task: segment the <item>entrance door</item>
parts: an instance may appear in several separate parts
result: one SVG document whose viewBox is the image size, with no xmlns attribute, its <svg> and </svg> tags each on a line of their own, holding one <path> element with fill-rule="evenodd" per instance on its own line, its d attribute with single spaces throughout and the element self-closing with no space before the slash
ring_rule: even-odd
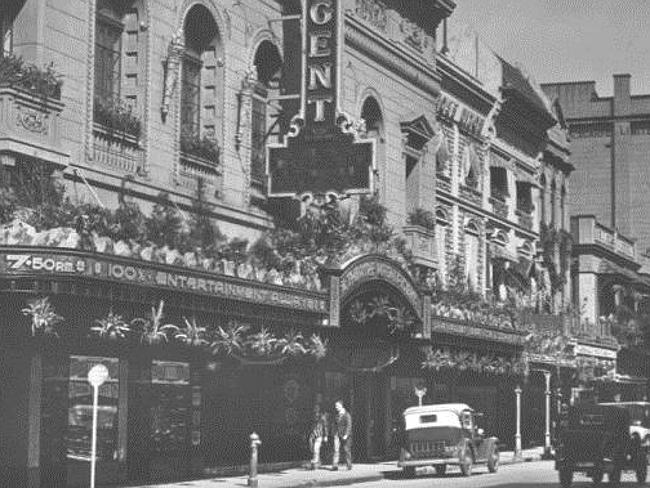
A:
<svg viewBox="0 0 650 488">
<path fill-rule="evenodd" d="M 387 405 L 386 401 L 387 393 L 387 380 L 384 375 L 368 373 L 354 375 L 352 389 L 352 406 L 351 411 L 353 419 L 353 460 L 363 461 L 380 459 L 384 457 L 386 453 Z"/>
</svg>

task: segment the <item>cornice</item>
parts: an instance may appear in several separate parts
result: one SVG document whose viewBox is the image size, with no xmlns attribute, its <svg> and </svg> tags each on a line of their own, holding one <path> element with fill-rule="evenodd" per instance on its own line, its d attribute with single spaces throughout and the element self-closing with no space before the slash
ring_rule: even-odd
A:
<svg viewBox="0 0 650 488">
<path fill-rule="evenodd" d="M 435 69 L 435 65 L 429 65 L 384 37 L 377 31 L 366 26 L 352 14 L 346 14 L 346 24 L 345 35 L 346 43 L 376 61 L 380 64 L 434 97 L 438 97 L 440 93 L 440 77 Z"/>
<path fill-rule="evenodd" d="M 444 55 L 438 55 L 436 58 L 436 67 L 441 76 L 441 80 L 442 84 L 447 78 L 451 84 L 455 84 L 462 91 L 485 106 L 481 107 L 469 103 L 462 97 L 463 101 L 473 108 L 487 116 L 487 114 L 497 98 L 497 95 L 490 92 L 485 89 L 480 81 L 465 71 Z"/>
</svg>

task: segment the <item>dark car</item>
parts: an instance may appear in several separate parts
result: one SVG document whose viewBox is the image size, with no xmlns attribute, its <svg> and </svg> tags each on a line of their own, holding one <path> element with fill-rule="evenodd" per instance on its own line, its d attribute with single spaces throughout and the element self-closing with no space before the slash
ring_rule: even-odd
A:
<svg viewBox="0 0 650 488">
<path fill-rule="evenodd" d="M 402 467 L 406 476 L 414 476 L 416 467 L 433 466 L 439 476 L 445 473 L 447 465 L 459 465 L 463 475 L 470 476 L 474 464 L 485 463 L 491 473 L 497 472 L 499 461 L 498 438 L 488 437 L 476 425 L 477 413 L 466 404 L 451 403 L 407 408 L 403 413 L 404 423 L 400 441 L 401 445 L 398 466 Z"/>
<path fill-rule="evenodd" d="M 580 472 L 592 478 L 595 484 L 599 484 L 607 473 L 610 485 L 616 486 L 620 483 L 621 473 L 625 470 L 630 469 L 635 471 L 639 483 L 645 483 L 647 475 L 647 460 L 643 449 L 637 437 L 632 437 L 629 430 L 630 420 L 629 412 L 622 408 L 614 406 L 593 404 L 570 407 L 561 420 L 555 459 L 555 466 L 559 473 L 560 484 L 564 488 L 571 486 L 574 472 Z"/>
</svg>

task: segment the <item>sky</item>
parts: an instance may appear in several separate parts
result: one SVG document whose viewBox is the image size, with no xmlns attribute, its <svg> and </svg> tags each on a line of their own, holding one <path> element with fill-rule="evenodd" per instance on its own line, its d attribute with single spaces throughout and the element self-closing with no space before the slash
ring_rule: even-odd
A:
<svg viewBox="0 0 650 488">
<path fill-rule="evenodd" d="M 454 23 L 464 24 L 476 30 L 482 40 L 507 61 L 521 63 L 539 83 L 562 81 L 577 81 L 596 80 L 596 90 L 600 96 L 611 96 L 613 89 L 612 74 L 627 73 L 632 75 L 631 86 L 632 94 L 650 94 L 650 0 L 455 0 L 457 5 L 448 22 L 451 30 Z"/>
</svg>

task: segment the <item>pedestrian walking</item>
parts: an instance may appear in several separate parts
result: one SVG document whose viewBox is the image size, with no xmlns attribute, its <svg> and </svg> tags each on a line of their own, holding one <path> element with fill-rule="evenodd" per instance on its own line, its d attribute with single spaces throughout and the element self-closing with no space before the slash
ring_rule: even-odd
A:
<svg viewBox="0 0 650 488">
<path fill-rule="evenodd" d="M 335 402 L 335 408 L 337 413 L 332 434 L 334 438 L 334 442 L 333 463 L 332 470 L 338 470 L 339 458 L 341 448 L 343 449 L 344 457 L 348 470 L 352 469 L 351 447 L 352 419 L 350 414 L 345 408 L 342 401 L 340 400 Z"/>
<path fill-rule="evenodd" d="M 328 441 L 329 423 L 328 413 L 320 411 L 320 406 L 317 405 L 315 409 L 313 426 L 309 436 L 310 449 L 312 453 L 311 468 L 313 470 L 319 468 L 321 464 L 321 446 Z"/>
</svg>

